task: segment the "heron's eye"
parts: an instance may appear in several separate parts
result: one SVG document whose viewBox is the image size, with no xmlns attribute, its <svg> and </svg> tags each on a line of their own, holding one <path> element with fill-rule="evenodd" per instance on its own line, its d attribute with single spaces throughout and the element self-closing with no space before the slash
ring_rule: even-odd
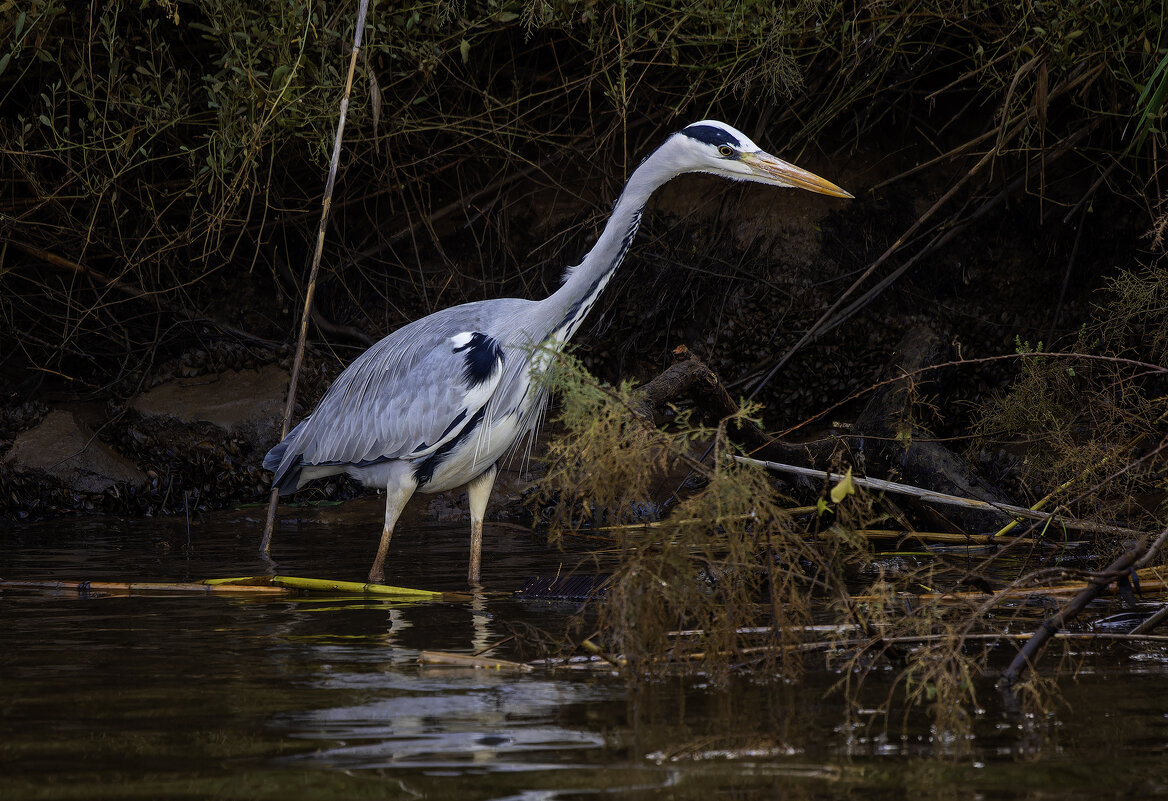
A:
<svg viewBox="0 0 1168 801">
<path fill-rule="evenodd" d="M 721 145 L 718 150 L 721 156 L 726 157 L 731 157 L 734 153 L 734 149 L 727 145 Z"/>
</svg>

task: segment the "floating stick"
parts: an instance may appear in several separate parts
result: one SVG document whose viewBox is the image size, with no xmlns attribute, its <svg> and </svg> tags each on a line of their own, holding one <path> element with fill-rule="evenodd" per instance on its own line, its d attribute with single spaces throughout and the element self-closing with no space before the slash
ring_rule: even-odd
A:
<svg viewBox="0 0 1168 801">
<path fill-rule="evenodd" d="M 850 476 L 854 484 L 871 489 L 913 496 L 923 501 L 996 512 L 1006 516 L 1019 517 L 1045 521 L 1052 520 L 1065 527 L 1077 530 L 1128 536 L 1142 536 L 1144 532 L 1071 518 L 1046 512 L 1041 512 L 1017 506 L 986 501 L 947 494 L 886 480 Z M 738 456 L 734 456 L 737 461 L 774 471 L 839 481 L 845 478 L 843 474 Z"/>
<path fill-rule="evenodd" d="M 232 578 L 210 579 L 194 582 L 120 582 L 98 581 L 22 580 L 0 580 L 0 589 L 27 589 L 58 592 L 71 591 L 81 594 L 92 592 L 130 594 L 139 593 L 245 594 L 264 595 L 290 595 L 297 591 L 320 594 L 357 594 L 404 600 L 466 601 L 472 597 L 466 594 L 432 591 L 378 584 L 282 576 L 250 576 Z"/>
</svg>

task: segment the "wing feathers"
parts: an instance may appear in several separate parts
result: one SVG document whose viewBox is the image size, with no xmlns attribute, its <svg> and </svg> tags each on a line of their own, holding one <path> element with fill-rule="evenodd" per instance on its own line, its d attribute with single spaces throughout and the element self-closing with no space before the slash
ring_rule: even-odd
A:
<svg viewBox="0 0 1168 801">
<path fill-rule="evenodd" d="M 459 435 L 471 419 L 495 398 L 502 385 L 527 372 L 525 352 L 507 345 L 503 337 L 490 335 L 494 331 L 514 332 L 518 328 L 510 321 L 521 316 L 523 301 L 477 303 L 451 308 L 414 322 L 387 336 L 355 360 L 333 383 L 315 411 L 269 455 L 268 462 L 279 458 L 279 469 L 287 471 L 291 465 L 356 464 L 403 458 L 411 460 L 426 458 Z M 494 404 L 486 416 L 494 419 Z"/>
</svg>

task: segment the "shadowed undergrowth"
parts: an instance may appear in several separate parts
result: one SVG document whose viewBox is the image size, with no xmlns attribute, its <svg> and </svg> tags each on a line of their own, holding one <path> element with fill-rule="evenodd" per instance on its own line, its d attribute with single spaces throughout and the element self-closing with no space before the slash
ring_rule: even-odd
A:
<svg viewBox="0 0 1168 801">
<path fill-rule="evenodd" d="M 684 411 L 667 430 L 654 427 L 633 412 L 629 386 L 614 389 L 600 384 L 572 357 L 564 357 L 554 379 L 560 394 L 559 421 L 568 433 L 550 444 L 541 492 L 556 499 L 552 535 L 575 531 L 602 514 L 607 531 L 614 531 L 612 550 L 601 557 L 615 560 L 615 572 L 598 622 L 607 642 L 637 674 L 652 675 L 674 662 L 700 665 L 712 675 L 723 676 L 742 658 L 769 674 L 797 677 L 803 661 L 785 647 L 796 643 L 790 635 L 812 622 L 811 592 L 826 594 L 840 590 L 845 566 L 867 553 L 865 543 L 826 531 L 817 543 L 804 538 L 789 513 L 791 503 L 762 471 L 733 461 L 737 449 L 725 434 L 736 419 L 723 420 L 716 428 L 705 427 Z M 688 473 L 687 489 L 670 501 L 668 513 L 659 524 L 644 526 L 634 523 L 661 494 L 661 488 Z M 696 460 L 695 453 L 706 441 L 714 444 L 709 462 Z M 744 419 L 758 409 L 747 405 L 739 415 Z M 699 630 L 700 636 L 677 636 L 682 630 Z"/>
<path fill-rule="evenodd" d="M 1100 573 L 1115 554 L 1165 525 L 1166 369 L 1124 358 L 1130 338 L 1166 325 L 1161 269 L 1117 277 L 1073 351 L 1053 357 L 1032 350 L 1020 354 L 1018 377 L 1009 391 L 984 409 L 979 446 L 1016 437 L 1019 485 L 1050 493 L 1051 521 L 1014 523 L 1014 530 L 991 541 L 928 533 L 926 510 L 855 486 L 848 471 L 842 478 L 781 488 L 774 476 L 732 458 L 742 452 L 726 435 L 760 410 L 746 403 L 739 415 L 706 425 L 689 408 L 675 409 L 667 426 L 655 427 L 639 415 L 633 386 L 607 387 L 567 356 L 555 373 L 562 435 L 550 443 L 542 506 L 555 499 L 554 534 L 611 538 L 611 548 L 598 550 L 598 563 L 614 572 L 588 641 L 636 680 L 692 670 L 716 682 L 742 671 L 759 680 L 796 679 L 812 658 L 840 668 L 839 690 L 856 700 L 871 669 L 896 669 L 896 689 L 878 715 L 895 708 L 927 710 L 944 750 L 962 753 L 974 731 L 980 695 L 1039 623 L 1094 580 L 1125 583 L 1125 576 Z M 1047 674 L 1038 667 L 1017 684 L 1024 708 L 1040 714 L 1057 701 Z M 1137 587 L 1148 599 L 1161 596 L 1168 577 L 1155 567 L 1140 571 Z M 1143 538 L 1147 564 L 1161 564 L 1150 537 Z M 1069 620 L 1069 636 L 1089 636 L 1085 621 Z M 1128 528 L 1095 530 L 1092 520 Z M 1098 617 L 1115 607 L 1104 603 L 1088 616 Z M 902 531 L 894 545 L 884 539 L 890 529 Z M 1134 500 L 1161 499 L 1142 508 Z"/>
<path fill-rule="evenodd" d="M 1162 6 L 1156 3 L 1022 5 L 1004 2 L 902 4 L 806 0 L 774 7 L 736 3 L 439 2 L 372 8 L 349 115 L 345 159 L 324 260 L 320 320 L 337 339 L 376 335 L 439 306 L 489 295 L 540 296 L 591 236 L 594 221 L 578 218 L 569 231 L 520 236 L 549 197 L 603 205 L 660 134 L 698 117 L 721 116 L 793 160 L 833 150 L 835 161 L 855 159 L 887 130 L 917 130 L 958 174 L 988 147 L 998 170 L 987 184 L 972 183 L 962 195 L 976 207 L 1002 175 L 1035 174 L 1027 189 L 1076 210 L 1096 175 L 1120 192 L 1142 199 L 1156 165 L 1167 77 Z M 228 339 L 268 348 L 286 339 L 291 310 L 299 305 L 351 34 L 352 8 L 345 4 L 174 0 L 90 7 L 49 0 L 0 18 L 0 235 L 8 242 L 0 275 L 0 366 L 25 398 L 47 383 L 81 392 L 127 394 L 157 365 L 190 348 Z M 1083 156 L 1066 174 L 1089 176 L 1066 184 L 1046 163 L 1088 119 L 1093 127 L 1073 152 Z"/>
</svg>

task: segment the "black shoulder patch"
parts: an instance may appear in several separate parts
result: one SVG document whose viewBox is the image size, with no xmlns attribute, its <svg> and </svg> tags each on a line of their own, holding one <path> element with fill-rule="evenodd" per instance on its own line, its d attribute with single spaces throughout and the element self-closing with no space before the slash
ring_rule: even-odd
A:
<svg viewBox="0 0 1168 801">
<path fill-rule="evenodd" d="M 464 352 L 465 365 L 464 370 L 464 378 L 469 388 L 473 388 L 488 380 L 496 368 L 496 363 L 503 358 L 502 349 L 496 340 L 480 332 L 474 332 L 467 344 L 453 349 L 454 353 Z"/>
<path fill-rule="evenodd" d="M 694 124 L 682 130 L 682 133 L 694 139 L 714 146 L 729 145 L 737 148 L 741 146 L 741 142 L 723 128 L 714 125 Z"/>
</svg>

